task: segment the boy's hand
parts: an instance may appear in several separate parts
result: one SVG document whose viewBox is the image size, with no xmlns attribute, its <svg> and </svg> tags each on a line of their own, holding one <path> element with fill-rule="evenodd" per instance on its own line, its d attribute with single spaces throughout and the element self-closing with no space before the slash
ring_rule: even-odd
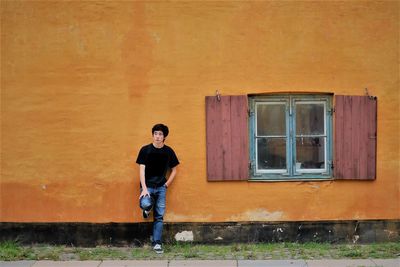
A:
<svg viewBox="0 0 400 267">
<path fill-rule="evenodd" d="M 150 195 L 146 187 L 145 189 L 143 189 L 139 197 L 139 199 L 140 199 L 145 196 L 146 196 L 146 195 L 150 197 Z"/>
</svg>

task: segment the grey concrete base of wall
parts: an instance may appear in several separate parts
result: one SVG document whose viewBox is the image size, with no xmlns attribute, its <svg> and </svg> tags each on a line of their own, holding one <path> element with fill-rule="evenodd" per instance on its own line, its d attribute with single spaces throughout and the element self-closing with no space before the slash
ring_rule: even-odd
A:
<svg viewBox="0 0 400 267">
<path fill-rule="evenodd" d="M 387 242 L 400 242 L 400 220 L 374 220 L 372 221 L 324 221 L 302 222 L 240 222 L 218 223 L 164 223 L 164 241 L 168 243 L 183 242 L 223 244 L 230 243 L 265 242 L 301 242 L 358 243 Z M 90 223 L 24 223 L 2 222 L 0 226 L 0 241 L 9 240 L 14 240 L 23 244 L 39 243 L 72 245 L 79 246 L 111 245 L 115 246 L 132 245 L 139 246 L 150 242 L 152 223 L 104 223 L 100 224 Z"/>
</svg>

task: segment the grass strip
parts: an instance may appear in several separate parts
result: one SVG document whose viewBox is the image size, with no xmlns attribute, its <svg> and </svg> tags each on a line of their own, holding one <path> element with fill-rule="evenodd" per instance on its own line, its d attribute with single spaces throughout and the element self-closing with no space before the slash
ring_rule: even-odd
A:
<svg viewBox="0 0 400 267">
<path fill-rule="evenodd" d="M 400 257 L 400 243 L 347 244 L 311 243 L 245 243 L 225 245 L 210 245 L 183 243 L 168 244 L 164 245 L 164 254 L 160 255 L 153 252 L 151 246 L 145 245 L 142 247 L 132 247 L 128 246 L 122 247 L 103 246 L 93 247 L 54 246 L 39 244 L 27 246 L 16 243 L 18 242 L 6 241 L 0 243 L 0 260 L 6 261 L 25 260 L 54 260 L 58 261 L 75 260 L 135 260 L 144 259 L 148 260 L 155 259 L 173 260 L 186 259 L 206 260 L 229 259 L 243 260 L 244 259 L 254 259 L 258 260 L 269 259 L 349 259 L 366 259 L 395 258 Z"/>
</svg>

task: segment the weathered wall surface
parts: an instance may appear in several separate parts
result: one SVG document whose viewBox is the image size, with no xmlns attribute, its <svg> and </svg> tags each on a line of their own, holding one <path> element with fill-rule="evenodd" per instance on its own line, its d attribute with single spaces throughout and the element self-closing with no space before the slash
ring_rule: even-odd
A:
<svg viewBox="0 0 400 267">
<path fill-rule="evenodd" d="M 139 187 L 138 168 L 134 162 L 141 145 L 151 142 L 151 126 L 159 121 L 169 125 L 171 133 L 166 142 L 175 149 L 181 162 L 176 180 L 168 190 L 168 208 L 166 220 L 170 222 L 264 221 L 400 219 L 399 174 L 400 162 L 399 133 L 399 1 L 338 2 L 180 2 L 53 2 L 1 1 L 1 147 L 0 222 L 142 222 L 138 205 Z M 365 87 L 378 98 L 377 180 L 372 182 L 347 181 L 303 182 L 206 182 L 205 112 L 204 97 L 215 93 L 216 88 L 223 94 L 251 94 L 271 92 L 328 92 L 339 94 L 363 95 Z"/>
</svg>

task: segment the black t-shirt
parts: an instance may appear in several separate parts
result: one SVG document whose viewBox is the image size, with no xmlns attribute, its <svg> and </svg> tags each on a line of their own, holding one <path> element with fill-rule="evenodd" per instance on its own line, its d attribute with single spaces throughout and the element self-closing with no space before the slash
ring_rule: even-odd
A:
<svg viewBox="0 0 400 267">
<path fill-rule="evenodd" d="M 173 168 L 179 164 L 179 162 L 173 149 L 166 145 L 161 148 L 156 148 L 152 143 L 142 147 L 139 153 L 137 158 L 136 163 L 145 165 L 145 181 L 147 187 L 158 187 L 164 185 L 166 181 L 166 174 L 169 168 Z"/>
</svg>

